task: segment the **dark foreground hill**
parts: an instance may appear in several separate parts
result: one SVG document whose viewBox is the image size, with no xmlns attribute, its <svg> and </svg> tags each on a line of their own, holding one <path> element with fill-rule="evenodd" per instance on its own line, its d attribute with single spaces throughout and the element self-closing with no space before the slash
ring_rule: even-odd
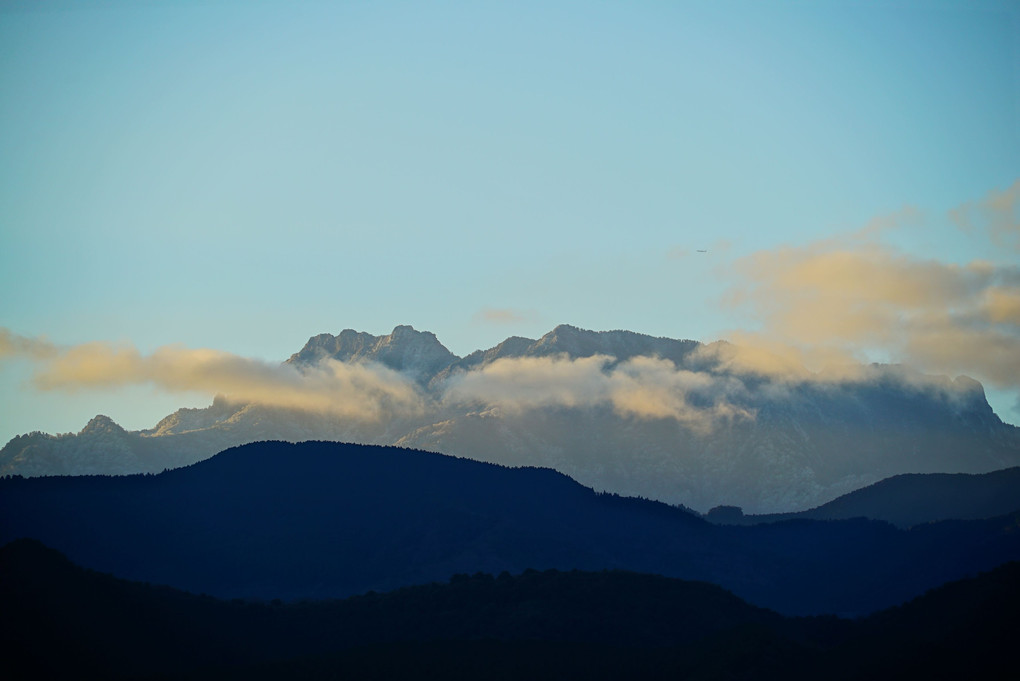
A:
<svg viewBox="0 0 1020 681">
<path fill-rule="evenodd" d="M 1012 678 L 1013 644 L 1020 629 L 1020 564 L 1010 563 L 980 577 L 950 584 L 904 605 L 858 621 L 829 618 L 788 618 L 749 605 L 714 585 L 625 572 L 527 571 L 520 575 L 458 575 L 445 584 L 432 584 L 342 600 L 293 604 L 229 602 L 118 579 L 81 568 L 36 541 L 21 540 L 0 548 L 0 653 L 6 679 L 162 679 L 395 678 L 444 679 L 791 679 Z"/>
<path fill-rule="evenodd" d="M 552 470 L 528 468 L 514 469 L 414 450 L 330 443 L 291 444 L 268 441 L 232 449 L 192 466 L 153 476 L 0 479 L 0 542 L 28 536 L 55 547 L 79 564 L 126 578 L 162 584 L 219 597 L 268 599 L 334 598 L 448 579 L 453 573 L 514 573 L 529 569 L 622 569 L 718 583 L 750 602 L 789 614 L 870 612 L 902 602 L 934 586 L 1020 558 L 1020 538 L 1014 517 L 938 523 L 903 531 L 880 521 L 797 521 L 750 527 L 717 527 L 682 509 L 650 501 L 601 495 Z"/>
<path fill-rule="evenodd" d="M 905 474 L 892 477 L 847 494 L 816 508 L 796 513 L 745 515 L 737 507 L 716 507 L 705 516 L 711 522 L 748 525 L 796 519 L 834 520 L 864 517 L 888 522 L 902 528 L 950 519 L 979 519 L 1000 516 L 1020 508 L 1020 466 L 983 474 Z"/>
</svg>

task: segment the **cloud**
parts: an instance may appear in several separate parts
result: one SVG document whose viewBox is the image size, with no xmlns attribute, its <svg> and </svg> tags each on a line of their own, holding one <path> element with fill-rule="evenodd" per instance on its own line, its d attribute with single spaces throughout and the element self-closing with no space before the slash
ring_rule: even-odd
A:
<svg viewBox="0 0 1020 681">
<path fill-rule="evenodd" d="M 484 308 L 476 312 L 473 317 L 476 322 L 495 324 L 514 324 L 535 321 L 538 315 L 533 311 L 525 311 L 509 308 Z"/>
<path fill-rule="evenodd" d="M 998 387 L 1020 388 L 1020 267 L 975 261 L 962 265 L 912 257 L 876 240 L 886 226 L 811 244 L 755 253 L 735 263 L 740 284 L 728 294 L 728 302 L 735 307 L 749 309 L 763 327 L 758 333 L 741 338 L 736 347 L 718 347 L 703 350 L 704 357 L 734 369 L 793 379 L 806 378 L 802 367 L 855 379 L 853 366 L 871 351 L 928 371 L 952 374 L 967 373 Z"/>
<path fill-rule="evenodd" d="M 239 403 L 256 403 L 372 420 L 394 415 L 422 415 L 432 406 L 407 377 L 378 364 L 348 364 L 329 359 L 310 367 L 271 363 L 214 350 L 165 346 L 145 355 L 132 346 L 100 342 L 61 347 L 40 340 L 18 336 L 0 328 L 0 348 L 6 356 L 21 356 L 37 362 L 32 381 L 38 390 L 82 391 L 148 384 L 167 392 L 200 391 Z M 618 414 L 643 419 L 674 419 L 699 432 L 710 431 L 723 421 L 755 418 L 753 413 L 732 401 L 747 394 L 742 382 L 733 377 L 715 376 L 676 367 L 671 361 L 650 357 L 637 357 L 621 363 L 606 355 L 583 358 L 553 357 L 504 358 L 478 369 L 456 375 L 448 381 L 441 399 L 448 405 L 478 402 L 516 412 L 549 407 L 584 408 L 609 404 Z"/>
<path fill-rule="evenodd" d="M 698 431 L 710 431 L 721 422 L 736 419 L 754 419 L 753 412 L 734 403 L 733 398 L 746 396 L 747 390 L 740 380 L 731 376 L 720 376 L 677 368 L 672 362 L 659 358 L 642 356 L 633 358 L 621 364 L 610 373 L 610 400 L 618 413 L 643 418 L 673 418 Z"/>
<path fill-rule="evenodd" d="M 327 360 L 311 368 L 299 369 L 291 365 L 270 363 L 214 350 L 164 346 L 146 356 L 132 346 L 117 346 L 107 343 L 91 343 L 61 348 L 33 339 L 9 340 L 13 335 L 5 331 L 0 336 L 9 354 L 25 356 L 38 362 L 32 383 L 39 389 L 73 391 L 89 389 L 111 389 L 130 385 L 149 384 L 168 392 L 195 391 L 223 395 L 231 401 L 308 410 L 361 419 L 377 419 L 392 413 L 420 413 L 423 408 L 423 400 L 411 381 L 396 372 L 378 365 L 349 364 Z"/>
<path fill-rule="evenodd" d="M 26 357 L 34 359 L 44 359 L 56 356 L 58 352 L 57 347 L 44 339 L 27 337 L 15 334 L 5 328 L 0 328 L 0 359 L 11 357 Z"/>
<path fill-rule="evenodd" d="M 994 323 L 1012 324 L 1020 327 L 1020 292 L 1016 287 L 1010 288 L 991 287 L 985 291 L 983 300 L 981 304 L 984 315 Z"/>
<path fill-rule="evenodd" d="M 608 397 L 608 385 L 603 369 L 613 358 L 601 355 L 571 360 L 566 357 L 531 357 L 499 359 L 481 368 L 456 375 L 448 383 L 445 395 L 446 401 L 479 401 L 517 411 L 545 406 L 590 406 L 606 401 Z"/>
<path fill-rule="evenodd" d="M 604 354 L 590 357 L 572 359 L 566 356 L 513 358 L 503 358 L 481 368 L 455 375 L 448 383 L 445 398 L 448 403 L 479 402 L 517 412 L 546 407 L 590 407 L 609 404 L 618 414 L 645 419 L 673 418 L 699 431 L 711 430 L 722 420 L 754 417 L 753 413 L 732 403 L 730 397 L 744 392 L 743 383 L 732 377 L 719 377 L 678 368 L 671 361 L 650 357 L 637 357 L 614 365 L 615 359 Z"/>
<path fill-rule="evenodd" d="M 860 379 L 865 366 L 849 353 L 837 349 L 802 347 L 788 342 L 778 341 L 761 334 L 734 332 L 731 336 L 732 342 L 721 341 L 699 346 L 688 358 L 689 365 L 720 373 L 742 375 L 752 374 L 783 382 L 847 381 Z"/>
<path fill-rule="evenodd" d="M 985 231 L 996 245 L 1020 253 L 1020 178 L 1010 186 L 1003 191 L 993 190 L 980 200 L 966 203 L 950 211 L 950 218 L 961 228 L 968 232 Z"/>
<path fill-rule="evenodd" d="M 730 240 L 723 238 L 715 241 L 708 247 L 709 252 L 713 252 L 721 254 L 724 254 L 730 251 L 733 245 Z"/>
</svg>

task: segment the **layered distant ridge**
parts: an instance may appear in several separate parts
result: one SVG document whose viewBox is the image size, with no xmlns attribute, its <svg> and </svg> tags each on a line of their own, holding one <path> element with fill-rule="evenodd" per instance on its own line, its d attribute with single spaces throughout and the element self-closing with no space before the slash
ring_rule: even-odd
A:
<svg viewBox="0 0 1020 681">
<path fill-rule="evenodd" d="M 387 373 L 387 380 L 404 382 L 417 401 L 415 410 L 390 409 L 373 418 L 343 417 L 330 412 L 242 403 L 219 397 L 206 409 L 181 409 L 146 431 L 124 431 L 104 417 L 74 435 L 29 434 L 15 438 L 0 451 L 0 474 L 34 475 L 157 472 L 202 460 L 228 447 L 258 440 L 333 440 L 414 447 L 503 464 L 549 466 L 597 489 L 684 504 L 704 512 L 717 505 L 741 506 L 747 513 L 789 512 L 815 507 L 846 493 L 894 475 L 909 473 L 983 473 L 1020 464 L 1020 434 L 993 414 L 980 384 L 970 379 L 926 376 L 895 366 L 870 366 L 851 379 L 803 373 L 784 378 L 745 370 L 724 360 L 735 346 L 649 336 L 629 331 L 593 332 L 562 324 L 540 339 L 511 337 L 493 347 L 458 358 L 432 334 L 401 325 L 383 337 L 352 330 L 314 336 L 284 363 L 310 375 L 337 365 Z"/>
<path fill-rule="evenodd" d="M 1015 532 L 1016 513 L 993 519 L 932 524 L 904 531 L 878 520 L 805 521 L 745 527 L 716 526 L 683 509 L 651 501 L 600 494 L 550 469 L 506 467 L 401 448 L 314 442 L 295 444 L 263 441 L 228 450 L 198 464 L 152 476 L 24 478 L 0 480 L 0 544 L 23 536 L 38 539 L 85 566 L 129 578 L 229 598 L 331 598 L 447 579 L 454 574 L 520 572 L 526 569 L 623 569 L 712 582 L 757 605 L 790 614 L 863 613 L 896 604 L 944 582 L 1020 558 L 1020 534 Z"/>
</svg>

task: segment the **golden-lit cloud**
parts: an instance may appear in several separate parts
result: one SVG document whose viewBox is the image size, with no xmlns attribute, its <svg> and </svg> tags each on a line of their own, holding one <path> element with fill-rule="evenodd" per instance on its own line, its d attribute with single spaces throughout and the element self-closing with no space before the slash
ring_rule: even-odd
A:
<svg viewBox="0 0 1020 681">
<path fill-rule="evenodd" d="M 571 360 L 565 356 L 540 357 L 502 358 L 480 368 L 456 375 L 449 381 L 445 395 L 448 401 L 477 401 L 517 411 L 532 408 L 550 406 L 591 406 L 608 400 L 608 384 L 603 369 L 613 358 L 602 355 Z"/>
<path fill-rule="evenodd" d="M 984 298 L 981 304 L 983 314 L 992 322 L 1020 326 L 1020 288 L 989 287 L 984 293 Z"/>
<path fill-rule="evenodd" d="M 821 380 L 822 375 L 828 380 L 852 380 L 858 378 L 863 365 L 845 352 L 830 349 L 823 352 L 815 348 L 806 348 L 787 342 L 778 341 L 765 335 L 740 332 L 734 332 L 731 336 L 732 342 L 722 341 L 702 345 L 695 349 L 688 360 L 691 365 L 710 368 L 716 372 L 739 375 L 752 374 L 784 382 L 804 382 Z M 815 367 L 814 372 L 806 367 Z"/>
<path fill-rule="evenodd" d="M 966 203 L 950 211 L 950 216 L 957 225 L 963 229 L 971 232 L 979 230 L 986 232 L 996 245 L 1020 253 L 1020 178 L 1003 191 L 993 190 L 980 200 Z"/>
<path fill-rule="evenodd" d="M 299 369 L 292 365 L 271 363 L 214 350 L 164 346 L 147 355 L 130 346 L 119 346 L 107 343 L 90 343 L 61 348 L 6 332 L 0 334 L 6 354 L 33 359 L 37 364 L 32 383 L 39 389 L 70 391 L 116 388 L 131 385 L 148 384 L 167 392 L 193 391 L 224 395 L 230 401 L 300 409 L 363 419 L 376 419 L 388 414 L 419 413 L 423 408 L 423 399 L 411 380 L 396 372 L 376 364 L 347 364 L 328 359 L 313 367 Z"/>
<path fill-rule="evenodd" d="M 44 339 L 26 337 L 13 333 L 5 328 L 0 328 L 0 359 L 8 357 L 26 357 L 36 359 L 43 359 L 56 356 L 59 352 L 57 347 Z"/>
<path fill-rule="evenodd" d="M 678 368 L 671 361 L 652 357 L 636 357 L 620 363 L 606 355 L 572 359 L 567 356 L 508 358 L 451 377 L 435 403 L 423 395 L 410 378 L 377 364 L 344 363 L 327 358 L 312 366 L 270 363 L 215 350 L 165 346 L 145 355 L 132 346 L 98 342 L 62 347 L 0 330 L 5 355 L 31 359 L 36 365 L 32 381 L 37 390 L 70 392 L 110 389 L 133 385 L 151 385 L 165 392 L 198 392 L 224 396 L 228 401 L 298 409 L 361 419 L 401 416 L 422 416 L 433 407 L 474 402 L 517 412 L 546 407 L 588 408 L 607 404 L 620 415 L 644 419 L 674 419 L 697 431 L 709 431 L 723 421 L 754 418 L 753 412 L 734 403 L 733 398 L 746 397 L 746 389 L 738 378 Z"/>
<path fill-rule="evenodd" d="M 871 351 L 934 373 L 969 374 L 998 387 L 1020 387 L 1020 267 L 980 261 L 958 264 L 910 256 L 880 242 L 877 237 L 892 225 L 877 222 L 875 228 L 806 245 L 758 252 L 736 262 L 735 269 L 740 284 L 729 293 L 728 302 L 735 307 L 749 309 L 763 327 L 756 334 L 735 337 L 735 346 L 709 346 L 700 351 L 702 357 L 735 370 L 800 380 L 838 376 L 858 380 L 868 377 L 863 367 L 853 367 Z M 1002 194 L 981 203 L 1015 207 L 1015 197 L 1008 200 Z M 805 373 L 804 367 L 822 374 Z"/>
<path fill-rule="evenodd" d="M 478 402 L 516 412 L 545 407 L 590 407 L 609 404 L 618 414 L 645 419 L 672 418 L 698 430 L 711 430 L 722 420 L 754 417 L 753 413 L 732 403 L 730 397 L 744 392 L 743 384 L 735 378 L 694 372 L 676 367 L 671 361 L 652 357 L 637 357 L 614 365 L 614 358 L 603 355 L 573 359 L 563 355 L 548 357 L 504 358 L 478 369 L 456 375 L 450 379 L 445 395 L 447 403 Z"/>
<path fill-rule="evenodd" d="M 698 431 L 710 431 L 721 422 L 737 419 L 754 419 L 754 412 L 734 403 L 733 398 L 745 396 L 747 391 L 740 379 L 730 376 L 722 376 L 677 368 L 671 361 L 659 358 L 643 356 L 624 361 L 609 374 L 610 391 L 609 396 L 615 410 L 619 413 L 640 418 L 673 418 Z"/>
</svg>

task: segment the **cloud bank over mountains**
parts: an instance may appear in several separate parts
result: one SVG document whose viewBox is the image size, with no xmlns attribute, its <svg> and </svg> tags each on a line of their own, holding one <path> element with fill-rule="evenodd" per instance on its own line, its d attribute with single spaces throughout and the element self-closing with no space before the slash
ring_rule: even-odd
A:
<svg viewBox="0 0 1020 681">
<path fill-rule="evenodd" d="M 999 247 L 1020 253 L 1020 178 L 1004 190 L 993 189 L 980 200 L 967 202 L 950 211 L 950 218 L 962 229 L 970 233 L 983 232 Z"/>
<path fill-rule="evenodd" d="M 132 346 L 95 342 L 61 348 L 41 339 L 22 337 L 0 328 L 3 355 L 27 358 L 36 363 L 32 384 L 40 390 L 81 391 L 147 384 L 168 392 L 202 392 L 234 402 L 311 411 L 362 420 L 420 416 L 431 400 L 433 408 L 474 402 L 515 412 L 551 407 L 581 408 L 610 405 L 618 414 L 643 419 L 671 418 L 699 430 L 711 430 L 718 419 L 754 419 L 753 411 L 731 403 L 730 397 L 747 391 L 739 379 L 679 368 L 670 360 L 652 356 L 636 356 L 621 362 L 606 354 L 572 358 L 564 354 L 542 357 L 501 358 L 478 368 L 454 371 L 429 392 L 411 377 L 414 372 L 402 373 L 375 361 L 340 361 L 326 355 L 310 362 L 276 364 L 214 350 L 164 346 L 147 355 Z"/>
<path fill-rule="evenodd" d="M 502 358 L 481 368 L 453 375 L 443 397 L 448 402 L 474 401 L 518 412 L 545 407 L 592 407 L 609 405 L 619 415 L 647 419 L 672 418 L 698 431 L 711 431 L 717 421 L 737 418 L 754 419 L 754 412 L 729 401 L 731 395 L 747 391 L 739 379 L 678 368 L 673 362 L 656 357 L 640 356 L 617 363 L 614 357 L 603 355 L 575 358 L 560 355 L 549 357 Z"/>
<path fill-rule="evenodd" d="M 860 383 L 894 378 L 913 388 L 953 395 L 959 388 L 953 382 L 911 371 L 893 371 L 860 364 L 829 363 L 822 372 L 812 372 L 803 365 L 804 356 L 783 345 L 752 337 L 746 345 L 718 342 L 706 345 L 695 343 L 679 361 L 650 354 L 619 357 L 601 352 L 576 357 L 562 351 L 544 356 L 499 357 L 476 366 L 460 367 L 455 364 L 437 375 L 422 367 L 404 366 L 402 371 L 362 356 L 345 361 L 326 355 L 278 364 L 215 350 L 165 346 L 145 355 L 131 345 L 97 342 L 61 347 L 42 339 L 22 337 L 0 328 L 0 356 L 27 358 L 36 364 L 32 383 L 38 390 L 71 392 L 148 385 L 170 393 L 201 392 L 234 403 L 299 410 L 368 422 L 391 418 L 417 418 L 427 412 L 459 407 L 494 408 L 517 414 L 536 409 L 608 407 L 619 416 L 642 420 L 671 419 L 699 433 L 709 433 L 723 423 L 755 419 L 757 392 L 777 396 L 788 385 L 803 383 Z"/>
<path fill-rule="evenodd" d="M 882 239 L 902 229 L 931 227 L 917 209 L 910 208 L 874 221 L 861 230 L 801 245 L 759 251 L 737 260 L 732 267 L 734 278 L 725 303 L 760 323 L 760 329 L 752 333 L 733 332 L 734 345 L 721 350 L 719 360 L 735 370 L 798 380 L 838 379 L 869 380 L 866 357 L 877 354 L 930 373 L 968 374 L 998 388 L 1020 391 L 1020 267 L 1010 257 L 1004 262 L 973 260 L 963 263 L 945 262 L 905 253 Z M 1004 191 L 992 191 L 982 199 L 954 209 L 948 216 L 956 225 L 1013 252 L 1020 251 L 1020 179 Z"/>
<path fill-rule="evenodd" d="M 115 388 L 147 383 L 160 390 L 177 393 L 194 391 L 223 396 L 234 402 L 305 410 L 356 419 L 377 420 L 391 413 L 420 414 L 423 408 L 423 398 L 413 381 L 398 372 L 377 363 L 346 363 L 326 358 L 311 366 L 300 367 L 290 364 L 272 363 L 215 350 L 164 346 L 147 355 L 132 346 L 97 342 L 64 347 L 55 346 L 42 339 L 19 336 L 0 328 L 0 356 L 25 357 L 37 363 L 32 382 L 37 389 L 72 391 Z"/>
<path fill-rule="evenodd" d="M 807 362 L 818 361 L 821 351 L 829 351 L 829 362 L 839 359 L 849 365 L 859 348 L 878 348 L 925 369 L 942 373 L 972 373 L 1000 387 L 1017 387 L 1020 383 L 1020 269 L 983 262 L 958 265 L 918 260 L 872 242 L 841 249 L 823 242 L 806 247 L 756 254 L 737 264 L 750 286 L 734 296 L 737 303 L 750 303 L 765 322 L 763 336 L 800 347 Z"/>
</svg>

